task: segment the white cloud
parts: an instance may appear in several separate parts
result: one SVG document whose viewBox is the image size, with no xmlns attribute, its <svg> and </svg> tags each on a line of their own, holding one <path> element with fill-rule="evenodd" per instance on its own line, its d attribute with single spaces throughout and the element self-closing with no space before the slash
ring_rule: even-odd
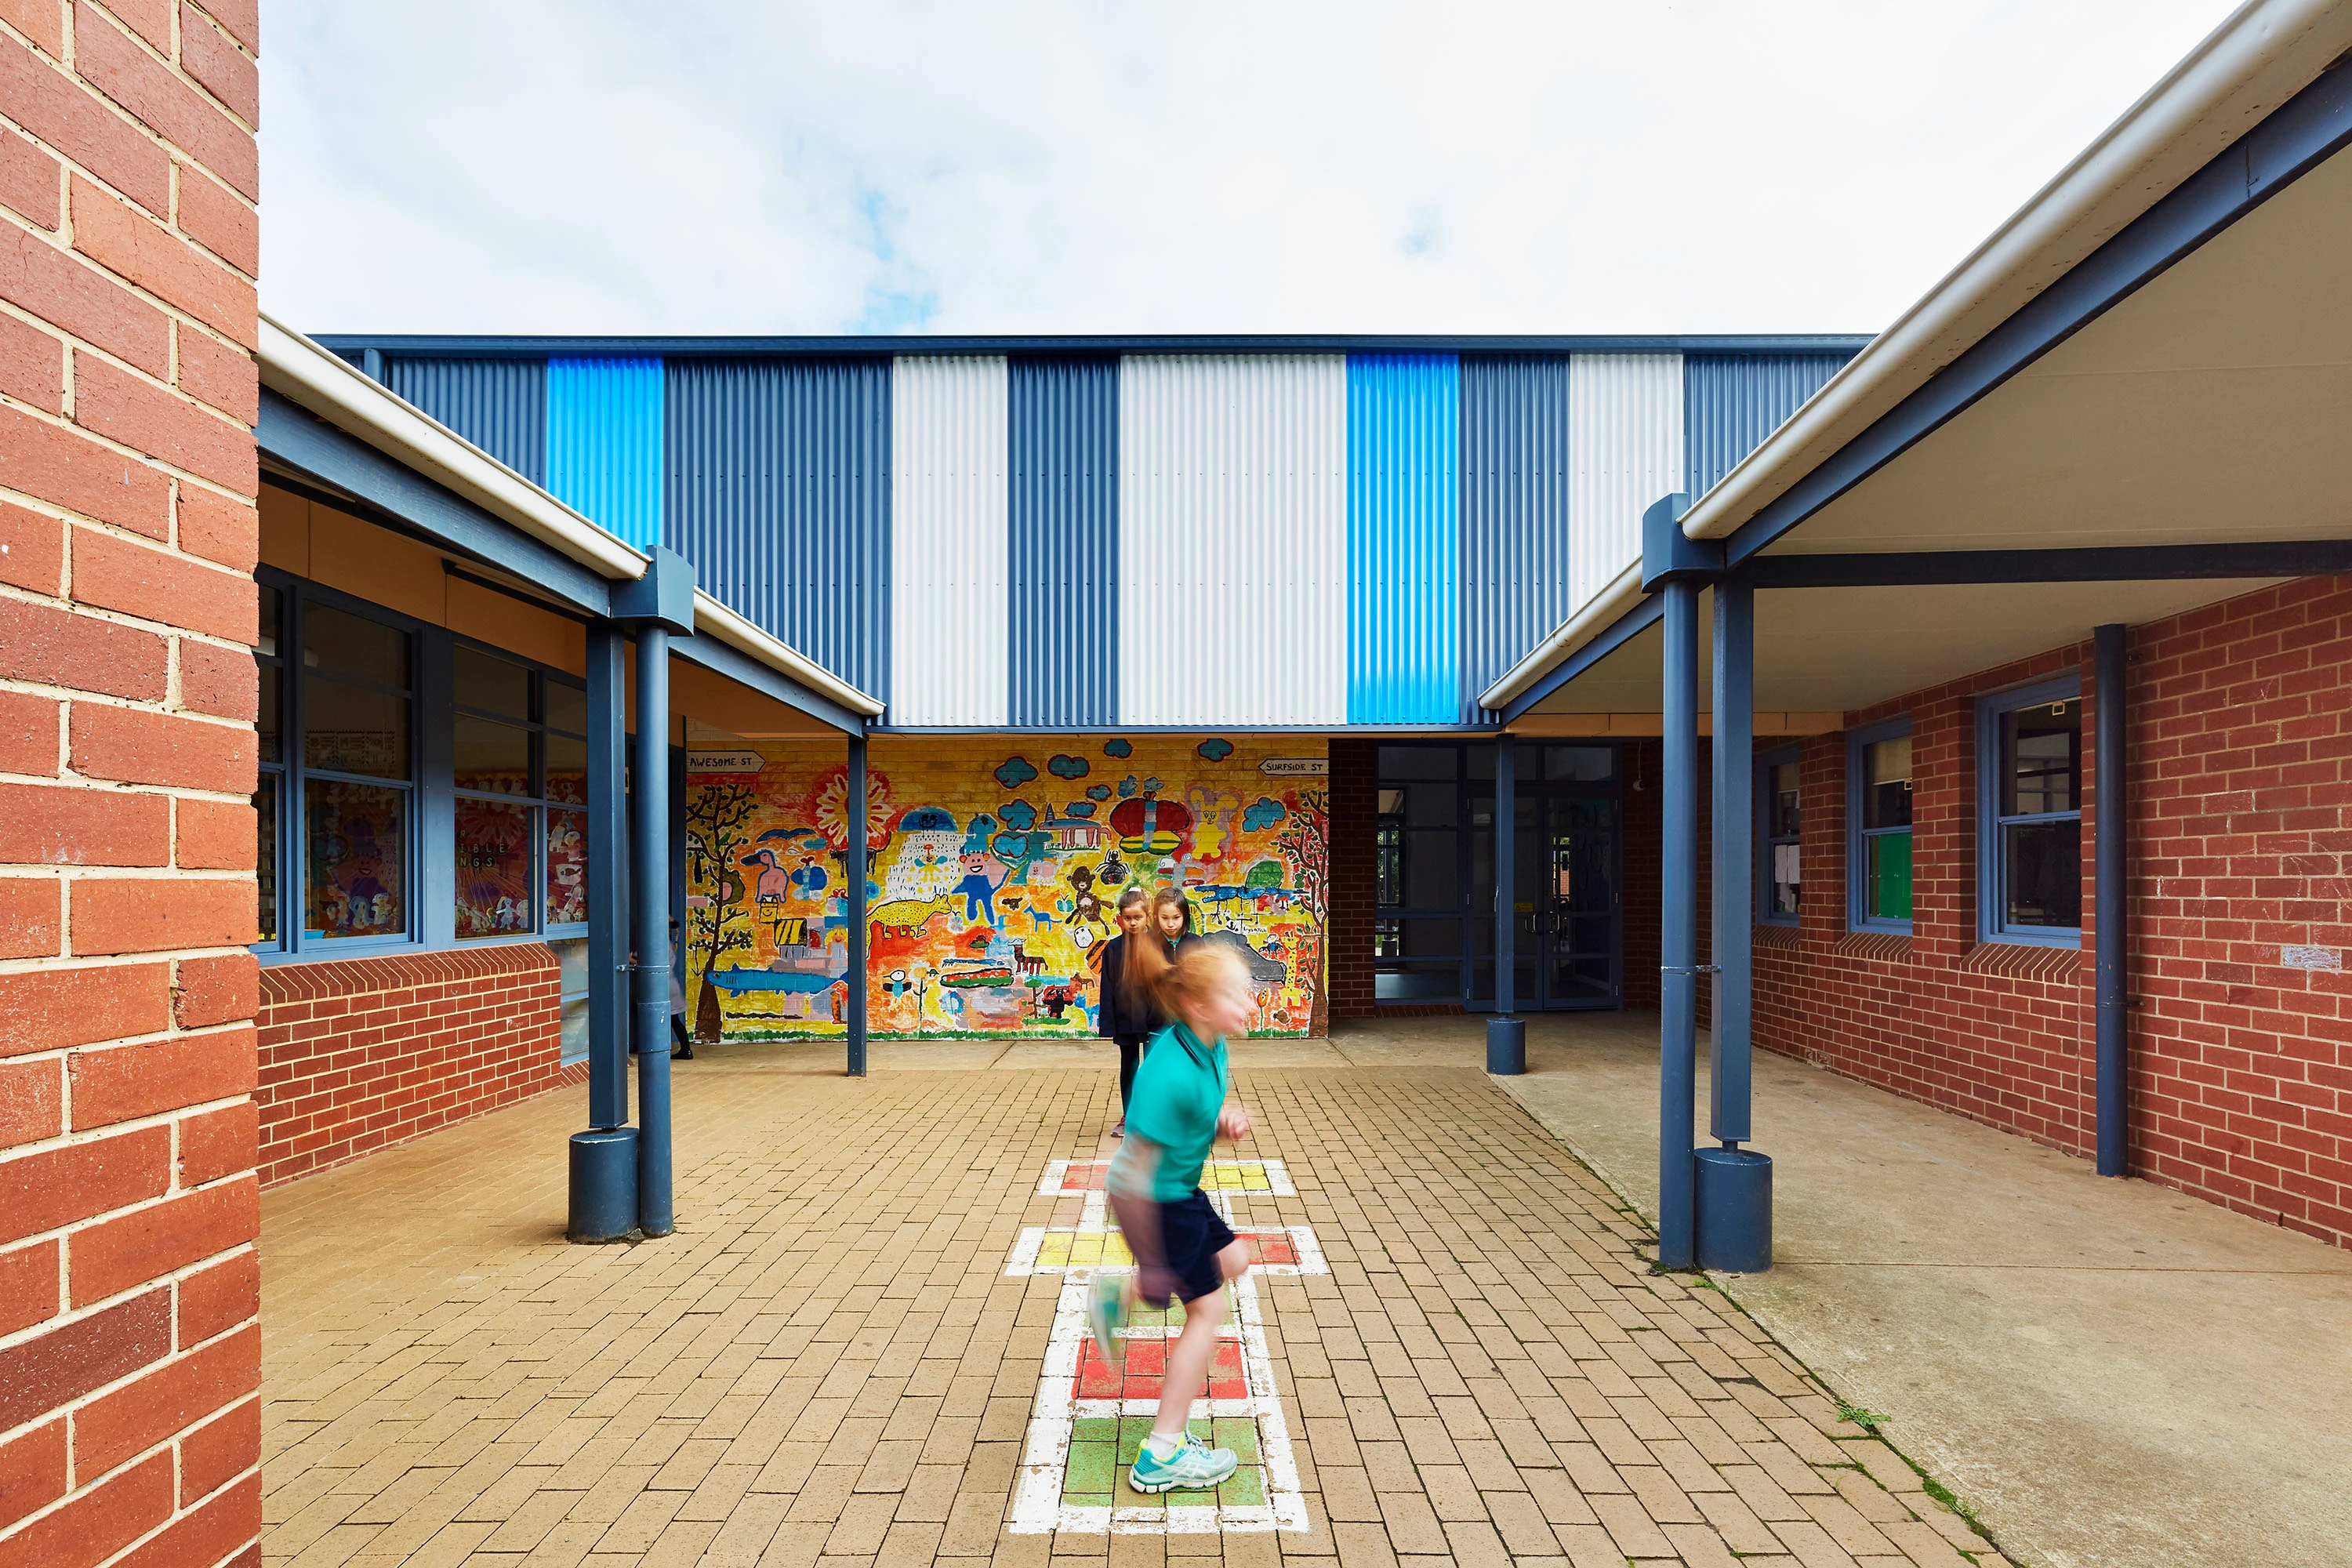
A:
<svg viewBox="0 0 2352 1568">
<path fill-rule="evenodd" d="M 1870 331 L 1885 324 L 2227 15 L 2221 0 L 1991 0 L 1409 5 L 992 4 L 560 4 L 555 0 L 309 0 L 269 5 L 264 34 L 265 301 L 308 331 L 525 332 Z"/>
</svg>

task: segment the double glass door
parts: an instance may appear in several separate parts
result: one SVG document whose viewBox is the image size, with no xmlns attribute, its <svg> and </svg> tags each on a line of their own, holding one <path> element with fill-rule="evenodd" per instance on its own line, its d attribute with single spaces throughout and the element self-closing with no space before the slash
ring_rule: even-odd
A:
<svg viewBox="0 0 2352 1568">
<path fill-rule="evenodd" d="M 1516 921 L 1513 1005 L 1519 1010 L 1614 1008 L 1622 1005 L 1622 825 L 1614 747 L 1525 744 L 1518 747 L 1521 776 L 1517 794 L 1514 868 Z M 1494 922 L 1477 916 L 1494 907 L 1492 775 L 1472 797 L 1472 966 L 1469 1005 L 1475 1009 L 1496 1006 Z"/>
</svg>

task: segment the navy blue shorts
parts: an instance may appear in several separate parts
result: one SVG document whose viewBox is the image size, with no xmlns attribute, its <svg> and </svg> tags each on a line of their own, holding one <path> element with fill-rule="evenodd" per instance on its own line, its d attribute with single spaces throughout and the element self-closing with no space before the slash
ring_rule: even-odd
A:
<svg viewBox="0 0 2352 1568">
<path fill-rule="evenodd" d="M 1167 1269 L 1172 1274 L 1177 1296 L 1186 1302 L 1212 1294 L 1225 1283 L 1216 1255 L 1234 1241 L 1234 1235 L 1203 1192 L 1196 1188 L 1186 1199 L 1160 1206 L 1160 1235 Z M 1157 1308 L 1167 1304 L 1165 1298 L 1146 1302 Z"/>
</svg>

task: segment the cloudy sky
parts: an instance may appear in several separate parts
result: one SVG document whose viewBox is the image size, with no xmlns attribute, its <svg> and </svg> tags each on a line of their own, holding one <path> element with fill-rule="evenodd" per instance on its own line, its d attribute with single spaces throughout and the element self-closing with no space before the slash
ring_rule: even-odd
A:
<svg viewBox="0 0 2352 1568">
<path fill-rule="evenodd" d="M 1553 4 L 1143 5 L 713 0 L 651 5 L 569 0 L 273 0 L 264 7 L 265 306 L 309 331 L 731 333 L 1332 331 L 1509 332 L 1875 331 L 1910 302 L 2221 20 L 2222 0 L 1559 0 Z"/>
</svg>

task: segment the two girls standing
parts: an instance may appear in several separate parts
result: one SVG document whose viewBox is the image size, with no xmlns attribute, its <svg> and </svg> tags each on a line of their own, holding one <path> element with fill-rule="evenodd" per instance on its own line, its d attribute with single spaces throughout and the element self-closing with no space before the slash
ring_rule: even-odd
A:
<svg viewBox="0 0 2352 1568">
<path fill-rule="evenodd" d="M 1193 910 L 1181 889 L 1167 887 L 1153 896 L 1132 885 L 1120 895 L 1116 912 L 1121 933 L 1106 944 L 1100 966 L 1100 1001 L 1097 1016 L 1099 1036 L 1113 1039 L 1119 1048 L 1121 1118 L 1116 1135 L 1125 1136 L 1125 1114 L 1146 1040 L 1171 1022 L 1150 994 L 1134 981 L 1135 960 L 1129 955 L 1133 947 L 1149 943 L 1169 963 L 1185 949 L 1204 941 L 1195 931 Z"/>
</svg>

